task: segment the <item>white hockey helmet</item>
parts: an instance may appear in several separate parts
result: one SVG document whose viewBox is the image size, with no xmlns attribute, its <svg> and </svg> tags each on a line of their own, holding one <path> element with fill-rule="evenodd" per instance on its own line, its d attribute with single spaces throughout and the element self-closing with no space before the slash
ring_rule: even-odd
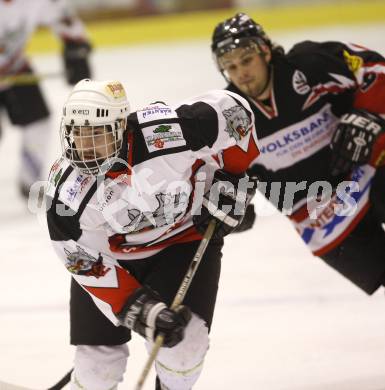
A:
<svg viewBox="0 0 385 390">
<path fill-rule="evenodd" d="M 64 106 L 60 134 L 63 153 L 70 163 L 82 173 L 88 175 L 97 175 L 104 174 L 111 168 L 118 157 L 122 147 L 123 137 L 130 108 L 123 85 L 118 81 L 95 81 L 85 78 L 76 84 Z"/>
</svg>

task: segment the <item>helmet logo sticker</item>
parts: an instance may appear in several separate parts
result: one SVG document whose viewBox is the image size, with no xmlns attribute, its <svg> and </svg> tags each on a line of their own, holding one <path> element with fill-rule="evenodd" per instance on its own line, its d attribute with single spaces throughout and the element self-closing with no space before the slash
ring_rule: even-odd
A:
<svg viewBox="0 0 385 390">
<path fill-rule="evenodd" d="M 106 91 L 113 97 L 117 99 L 117 98 L 121 98 L 126 96 L 125 91 L 123 85 L 119 82 L 111 82 L 106 85 Z"/>
</svg>

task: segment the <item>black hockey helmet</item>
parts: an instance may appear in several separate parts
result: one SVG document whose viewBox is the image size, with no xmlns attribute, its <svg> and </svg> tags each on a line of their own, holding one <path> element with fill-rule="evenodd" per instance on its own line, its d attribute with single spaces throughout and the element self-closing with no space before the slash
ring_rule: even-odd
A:
<svg viewBox="0 0 385 390">
<path fill-rule="evenodd" d="M 254 44 L 259 48 L 262 46 L 268 46 L 271 50 L 273 46 L 270 39 L 263 30 L 262 26 L 257 23 L 246 14 L 242 13 L 237 13 L 236 15 L 218 24 L 215 29 L 212 38 L 211 50 L 218 64 L 218 58 L 227 52 L 239 47 L 249 47 Z"/>
</svg>

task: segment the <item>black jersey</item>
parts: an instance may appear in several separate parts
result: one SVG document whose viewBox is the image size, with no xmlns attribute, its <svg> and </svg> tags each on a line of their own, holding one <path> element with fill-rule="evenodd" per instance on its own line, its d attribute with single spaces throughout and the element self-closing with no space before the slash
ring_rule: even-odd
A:
<svg viewBox="0 0 385 390">
<path fill-rule="evenodd" d="M 385 114 L 385 59 L 377 53 L 360 46 L 335 42 L 318 43 L 306 41 L 296 45 L 285 55 L 281 55 L 274 58 L 272 69 L 273 86 L 269 102 L 259 102 L 248 98 L 255 116 L 256 129 L 261 155 L 252 165 L 252 169 L 266 186 L 261 186 L 262 191 L 269 200 L 290 217 L 301 237 L 316 255 L 321 255 L 340 243 L 361 219 L 369 206 L 368 200 L 371 180 L 375 171 L 370 165 L 359 167 L 347 177 L 335 177 L 331 175 L 330 163 L 331 151 L 329 145 L 340 116 L 354 107 L 381 114 Z M 336 209 L 343 207 L 344 200 L 335 193 L 342 180 L 354 180 L 358 185 L 340 187 L 346 195 L 345 200 L 354 204 L 346 215 L 337 215 Z M 317 200 L 320 188 L 332 193 L 331 200 L 321 207 Z M 230 84 L 228 89 L 244 96 L 234 85 Z"/>
</svg>

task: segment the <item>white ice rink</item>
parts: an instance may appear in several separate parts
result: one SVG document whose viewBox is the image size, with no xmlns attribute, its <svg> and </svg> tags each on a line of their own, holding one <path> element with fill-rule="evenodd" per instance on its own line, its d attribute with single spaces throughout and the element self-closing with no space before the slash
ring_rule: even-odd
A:
<svg viewBox="0 0 385 390">
<path fill-rule="evenodd" d="M 311 255 L 283 216 L 260 217 L 252 231 L 228 238 L 224 249 L 223 270 L 211 338 L 211 346 L 202 375 L 194 390 L 385 390 L 385 298 L 382 290 L 370 298 Z M 15 180 L 18 164 L 19 133 L 3 120 L 3 137 L 0 150 L 0 379 L 39 389 L 50 386 L 71 367 L 73 350 L 68 344 L 68 316 L 67 309 L 69 276 L 51 248 L 43 215 L 31 215 L 17 194 Z M 134 110 L 156 99 L 170 102 L 214 88 L 221 88 L 225 84 L 213 66 L 208 41 L 96 50 L 92 58 L 96 79 L 120 79 L 125 85 Z M 324 40 L 333 39 L 359 43 L 385 53 L 385 24 L 350 28 L 333 28 L 274 34 L 274 40 L 289 48 L 294 42 L 305 39 Z M 69 90 L 62 79 L 51 79 L 43 83 L 44 90 L 52 109 L 52 133 L 43 152 L 47 157 L 47 167 L 59 154 L 58 130 L 61 106 Z M 130 344 L 131 355 L 122 389 L 132 389 L 146 358 L 142 340 L 136 335 Z M 38 73 L 55 72 L 62 66 L 57 56 L 40 56 L 32 58 Z M 144 388 L 154 389 L 153 373 Z"/>
</svg>

